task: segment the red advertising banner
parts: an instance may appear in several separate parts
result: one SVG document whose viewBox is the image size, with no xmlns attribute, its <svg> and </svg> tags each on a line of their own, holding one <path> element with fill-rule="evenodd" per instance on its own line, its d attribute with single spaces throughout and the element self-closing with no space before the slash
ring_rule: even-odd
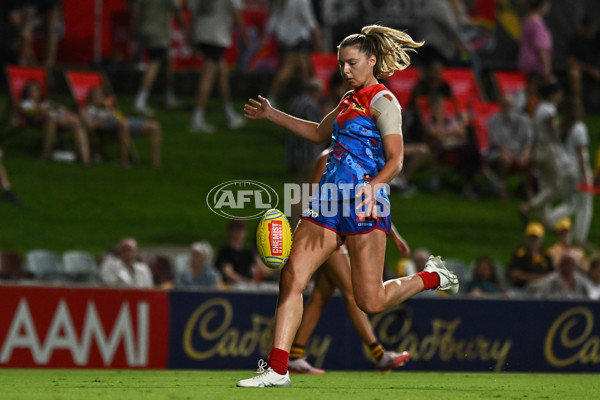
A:
<svg viewBox="0 0 600 400">
<path fill-rule="evenodd" d="M 168 294 L 161 291 L 59 288 L 8 286 L 0 286 L 0 303 L 3 311 L 0 315 L 0 367 L 97 368 L 141 368 L 166 369 L 168 334 Z"/>
</svg>

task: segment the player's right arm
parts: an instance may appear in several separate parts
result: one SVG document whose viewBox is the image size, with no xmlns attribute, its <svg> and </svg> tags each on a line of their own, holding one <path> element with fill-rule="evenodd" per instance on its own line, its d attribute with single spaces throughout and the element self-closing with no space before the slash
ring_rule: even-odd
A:
<svg viewBox="0 0 600 400">
<path fill-rule="evenodd" d="M 244 110 L 245 116 L 250 119 L 266 119 L 284 128 L 305 139 L 314 143 L 320 143 L 324 142 L 330 138 L 332 133 L 333 125 L 337 116 L 337 108 L 333 110 L 319 123 L 312 122 L 294 117 L 272 107 L 267 99 L 259 95 L 258 100 L 252 99 L 249 100 L 250 104 L 245 105 Z"/>
</svg>

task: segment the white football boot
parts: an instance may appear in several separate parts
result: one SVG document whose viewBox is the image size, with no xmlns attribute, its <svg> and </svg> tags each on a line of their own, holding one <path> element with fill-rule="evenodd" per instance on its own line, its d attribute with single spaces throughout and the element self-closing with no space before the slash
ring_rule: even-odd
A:
<svg viewBox="0 0 600 400">
<path fill-rule="evenodd" d="M 290 373 L 296 373 L 309 374 L 320 375 L 325 373 L 325 370 L 317 368 L 313 366 L 307 361 L 305 357 L 301 357 L 303 358 L 299 358 L 292 360 L 290 360 L 288 364 L 288 369 Z"/>
<path fill-rule="evenodd" d="M 392 351 L 385 351 L 380 359 L 376 363 L 377 368 L 383 373 L 390 371 L 394 368 L 404 366 L 406 362 L 410 359 L 410 354 L 406 351 L 399 353 Z"/>
<path fill-rule="evenodd" d="M 424 271 L 429 272 L 434 272 L 438 274 L 440 281 L 440 283 L 436 290 L 445 292 L 451 295 L 457 294 L 459 290 L 459 282 L 457 276 L 451 271 L 447 269 L 444 262 L 440 256 L 434 257 L 430 256 L 427 262 Z"/>
<path fill-rule="evenodd" d="M 288 371 L 285 375 L 279 374 L 270 368 L 267 363 L 261 359 L 258 363 L 257 376 L 248 379 L 237 381 L 237 387 L 291 387 L 291 382 Z M 266 371 L 264 367 L 268 367 Z"/>
</svg>

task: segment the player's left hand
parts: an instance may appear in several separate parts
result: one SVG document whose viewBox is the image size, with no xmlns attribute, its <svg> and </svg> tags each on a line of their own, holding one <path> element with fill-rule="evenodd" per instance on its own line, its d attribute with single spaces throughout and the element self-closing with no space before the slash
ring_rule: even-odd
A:
<svg viewBox="0 0 600 400">
<path fill-rule="evenodd" d="M 396 246 L 400 254 L 407 257 L 410 256 L 410 248 L 406 241 L 400 236 L 394 236 L 394 243 Z"/>
</svg>

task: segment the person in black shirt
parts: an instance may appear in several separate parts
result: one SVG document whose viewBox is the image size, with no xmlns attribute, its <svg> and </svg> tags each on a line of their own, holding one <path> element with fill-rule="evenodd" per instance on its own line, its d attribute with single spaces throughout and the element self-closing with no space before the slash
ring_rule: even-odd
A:
<svg viewBox="0 0 600 400">
<path fill-rule="evenodd" d="M 224 283 L 231 285 L 238 283 L 249 283 L 257 281 L 259 274 L 259 266 L 256 255 L 253 251 L 244 247 L 247 236 L 247 226 L 242 220 L 232 220 L 227 227 L 227 232 L 228 240 L 226 245 L 218 251 L 216 266 L 222 275 Z"/>
<path fill-rule="evenodd" d="M 541 284 L 546 276 L 555 270 L 550 256 L 547 251 L 542 247 L 544 238 L 545 231 L 541 223 L 537 222 L 530 222 L 525 229 L 526 240 L 524 245 L 517 249 L 513 254 L 507 268 L 507 274 L 511 285 L 518 288 L 534 287 Z"/>
</svg>

